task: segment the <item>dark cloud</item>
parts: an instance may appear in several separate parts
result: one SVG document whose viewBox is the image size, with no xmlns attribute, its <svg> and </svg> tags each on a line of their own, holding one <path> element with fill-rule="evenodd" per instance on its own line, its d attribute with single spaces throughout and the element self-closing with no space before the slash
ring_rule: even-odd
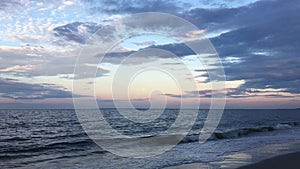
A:
<svg viewBox="0 0 300 169">
<path fill-rule="evenodd" d="M 224 64 L 225 71 L 228 80 L 245 80 L 245 84 L 233 93 L 228 94 L 242 94 L 249 93 L 249 88 L 259 88 L 257 89 L 271 88 L 278 89 L 285 88 L 287 92 L 294 94 L 300 94 L 300 58 L 299 56 L 300 50 L 299 46 L 300 42 L 300 22 L 298 17 L 300 9 L 300 2 L 288 0 L 286 1 L 260 1 L 250 5 L 238 8 L 204 9 L 195 9 L 187 13 L 184 17 L 198 26 L 202 28 L 207 28 L 208 30 L 225 29 L 231 28 L 232 30 L 217 37 L 211 38 L 211 42 L 215 47 Z M 179 56 L 183 56 L 192 54 L 191 50 L 183 44 L 170 44 L 157 47 L 171 51 Z M 226 57 L 234 57 L 239 58 L 240 62 L 227 62 Z M 270 96 L 278 96 L 271 93 Z"/>
<path fill-rule="evenodd" d="M 201 0 L 200 3 L 211 8 L 231 8 L 235 6 L 244 6 L 248 4 L 250 4 L 255 1 L 253 0 L 221 0 L 223 1 L 217 0 Z"/>
<path fill-rule="evenodd" d="M 86 40 L 94 33 L 99 29 L 102 27 L 102 26 L 96 23 L 88 22 L 75 22 L 60 26 L 53 29 L 54 33 L 55 36 L 61 38 L 66 41 L 71 41 L 76 42 L 82 44 L 86 43 Z"/>
<path fill-rule="evenodd" d="M 193 55 L 196 53 L 190 49 L 187 45 L 179 43 L 175 44 L 159 45 L 152 45 L 148 47 L 139 50 L 139 51 L 147 49 L 160 49 L 164 50 L 169 51 L 173 54 L 179 57 L 182 57 L 188 55 Z M 127 52 L 113 52 L 107 53 L 102 61 L 103 62 L 107 62 L 115 64 L 118 64 L 122 62 L 122 60 L 131 55 L 135 53 L 137 51 L 129 51 Z M 139 57 L 139 58 L 143 57 L 143 58 L 147 57 L 158 58 L 170 58 L 175 57 L 171 55 L 167 55 L 160 53 L 155 53 L 152 51 L 149 53 L 141 53 Z"/>
<path fill-rule="evenodd" d="M 23 100 L 33 100 L 37 99 L 56 98 L 72 98 L 72 93 L 59 86 L 51 84 L 32 84 L 19 82 L 15 80 L 11 79 L 0 79 L 0 96 L 4 98 L 16 99 Z"/>
<path fill-rule="evenodd" d="M 276 20 L 281 20 L 287 16 L 297 18 L 299 9 L 299 1 L 289 0 L 284 1 L 280 0 L 261 0 L 246 6 L 242 6 L 237 8 L 215 8 L 211 9 L 207 8 L 196 8 L 178 15 L 188 20 L 197 26 L 202 29 L 204 28 L 208 29 L 209 32 L 217 30 L 224 30 L 231 29 L 231 30 L 253 26 Z"/>
<path fill-rule="evenodd" d="M 240 24 L 240 28 L 230 32 L 222 34 L 221 36 L 211 39 L 212 42 L 215 46 L 220 56 L 224 58 L 225 57 L 232 56 L 241 58 L 242 62 L 237 64 L 228 63 L 224 64 L 227 77 L 230 80 L 238 80 L 243 79 L 247 82 L 241 86 L 238 92 L 242 93 L 249 92 L 248 88 L 276 88 L 274 89 L 286 88 L 288 93 L 299 94 L 300 92 L 299 84 L 300 74 L 300 59 L 299 55 L 300 51 L 299 47 L 300 41 L 300 22 L 298 18 L 300 9 L 300 3 L 295 1 L 262 1 L 251 5 L 245 13 L 244 18 L 240 18 L 240 23 L 236 21 L 236 24 Z M 244 27 L 243 28 L 245 21 L 252 21 L 249 25 Z"/>
<path fill-rule="evenodd" d="M 300 2 L 289 0 L 286 1 L 275 0 L 271 1 L 259 1 L 250 5 L 237 8 L 201 9 L 194 9 L 181 15 L 186 19 L 197 25 L 198 27 L 208 29 L 208 31 L 213 31 L 225 29 L 230 29 L 232 30 L 219 36 L 210 39 L 222 59 L 228 80 L 245 80 L 245 83 L 239 89 L 234 92 L 230 92 L 229 95 L 250 93 L 248 89 L 253 88 L 263 89 L 268 88 L 280 89 L 284 88 L 288 93 L 296 94 L 300 94 L 300 58 L 299 56 L 300 50 L 299 46 L 300 42 L 300 21 L 298 17 L 300 9 Z M 185 44 L 169 44 L 167 45 L 151 46 L 151 48 L 158 48 L 170 51 L 178 56 L 184 56 L 194 54 Z M 240 62 L 234 62 L 226 61 L 226 57 L 234 57 L 239 58 Z M 278 96 L 275 94 L 269 94 L 269 96 Z M 188 93 L 186 97 L 191 96 Z M 258 91 L 251 91 L 258 93 Z"/>
<path fill-rule="evenodd" d="M 242 7 L 240 8 L 224 8 L 210 9 L 198 8 L 187 11 L 183 14 L 181 16 L 197 26 L 201 29 L 207 29 L 210 31 L 220 29 L 225 29 L 232 28 L 235 26 L 231 24 L 235 18 L 238 18 L 241 13 L 244 9 L 246 7 Z"/>
<path fill-rule="evenodd" d="M 236 8 L 225 8 L 205 9 L 197 8 L 181 13 L 176 14 L 190 21 L 201 29 L 207 29 L 207 33 L 213 33 L 219 31 L 225 30 L 229 31 L 218 36 L 210 39 L 219 54 L 224 65 L 226 75 L 228 80 L 245 80 L 245 83 L 239 89 L 229 93 L 235 95 L 249 93 L 249 88 L 256 88 L 261 89 L 266 88 L 283 89 L 293 94 L 300 94 L 300 73 L 300 58 L 299 56 L 300 50 L 299 46 L 300 42 L 300 22 L 298 17 L 300 9 L 300 2 L 292 0 L 274 0 L 270 1 L 264 0 L 249 5 Z M 179 7 L 167 2 L 160 2 L 159 7 L 156 1 L 101 1 L 104 6 L 94 7 L 93 11 L 115 14 L 155 11 L 166 12 L 170 9 L 175 8 L 171 13 L 178 12 Z M 157 48 L 169 51 L 176 55 L 181 57 L 194 54 L 194 52 L 184 44 L 180 44 L 157 45 L 153 45 L 147 48 Z M 80 36 L 76 36 L 76 29 L 70 29 L 70 31 L 59 30 L 61 36 L 69 40 L 82 43 L 84 39 Z M 131 52 L 110 53 L 107 58 L 121 58 L 133 53 Z M 234 62 L 226 61 L 226 57 L 234 57 L 239 58 L 240 62 Z M 274 97 L 277 95 L 271 94 L 269 95 Z M 151 9 L 156 6 L 155 10 Z"/>
<path fill-rule="evenodd" d="M 175 13 L 181 10 L 181 7 L 178 6 L 179 3 L 175 3 L 172 1 L 149 0 L 142 0 L 144 1 L 136 0 L 105 0 L 101 1 L 89 0 L 84 0 L 85 2 L 92 3 L 93 7 L 89 9 L 91 13 L 96 13 L 98 12 L 110 14 L 138 13 L 143 12 L 158 12 Z"/>
<path fill-rule="evenodd" d="M 171 52 L 177 56 L 181 56 L 180 57 L 188 55 L 194 55 L 195 53 L 194 51 L 185 44 L 179 43 L 175 44 L 161 45 L 151 46 L 148 48 L 156 48 L 166 50 Z"/>
</svg>

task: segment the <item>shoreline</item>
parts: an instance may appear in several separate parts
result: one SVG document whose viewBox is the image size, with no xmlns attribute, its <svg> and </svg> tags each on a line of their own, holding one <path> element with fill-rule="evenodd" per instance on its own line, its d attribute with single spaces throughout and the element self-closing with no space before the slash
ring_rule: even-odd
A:
<svg viewBox="0 0 300 169">
<path fill-rule="evenodd" d="M 300 163 L 300 152 L 294 152 L 296 153 L 291 153 L 283 155 L 276 156 L 272 158 L 268 159 L 252 164 L 240 167 L 237 169 L 280 169 L 284 168 L 293 169 L 299 169 Z"/>
<path fill-rule="evenodd" d="M 282 155 L 280 155 L 259 161 L 256 163 L 251 164 L 247 164 L 243 166 L 238 167 L 235 169 L 281 169 L 285 168 L 290 169 L 299 169 L 300 163 L 300 151 L 298 152 L 290 153 Z M 190 169 L 217 169 L 221 166 L 212 165 L 208 163 L 201 163 L 197 162 L 199 163 L 182 164 L 177 166 L 171 166 L 163 168 L 165 169 L 179 169 L 183 168 Z"/>
<path fill-rule="evenodd" d="M 300 141 L 294 141 L 290 142 L 271 144 L 264 146 L 257 147 L 245 150 L 235 152 L 231 153 L 226 153 L 220 156 L 223 160 L 218 161 L 206 162 L 205 161 L 201 162 L 190 163 L 177 165 L 173 166 L 164 167 L 164 169 L 179 169 L 183 168 L 190 169 L 203 169 L 201 168 L 210 169 L 217 169 L 221 168 L 226 169 L 280 169 L 284 168 L 293 169 L 299 169 L 300 163 Z"/>
</svg>

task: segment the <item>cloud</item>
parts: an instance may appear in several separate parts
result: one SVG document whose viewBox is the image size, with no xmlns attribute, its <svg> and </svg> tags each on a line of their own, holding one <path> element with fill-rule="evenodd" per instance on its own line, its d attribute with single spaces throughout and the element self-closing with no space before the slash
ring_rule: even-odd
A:
<svg viewBox="0 0 300 169">
<path fill-rule="evenodd" d="M 274 0 L 272 1 L 260 1 L 244 6 L 232 8 L 205 9 L 197 8 L 192 10 L 181 15 L 208 33 L 212 33 L 218 30 L 230 30 L 210 39 L 219 54 L 223 63 L 228 80 L 245 80 L 245 83 L 234 93 L 228 93 L 234 95 L 238 93 L 242 94 L 249 93 L 250 88 L 265 89 L 263 88 L 286 89 L 286 93 L 278 93 L 284 97 L 287 93 L 296 94 L 300 93 L 299 83 L 300 75 L 300 60 L 299 56 L 300 50 L 299 46 L 300 42 L 300 22 L 298 18 L 300 9 L 300 5 L 295 5 L 295 1 L 289 0 L 286 1 Z M 157 48 L 170 51 L 176 55 L 182 57 L 195 54 L 185 44 L 177 43 L 178 44 L 157 45 L 153 45 L 148 48 Z M 106 60 L 109 61 L 124 57 L 133 52 L 118 53 L 111 53 Z M 252 93 L 262 93 L 259 91 L 252 91 Z M 276 94 L 269 94 L 275 97 Z"/>
<path fill-rule="evenodd" d="M 63 47 L 59 47 L 53 48 L 57 50 L 54 50 L 51 48 L 40 46 L 35 46 L 28 44 L 18 47 L 10 47 L 0 46 L 0 57 L 1 61 L 0 70 L 0 74 L 3 76 L 8 75 L 16 77 L 26 77 L 51 76 L 59 76 L 63 78 L 71 78 L 70 74 L 74 74 L 73 73 L 76 63 L 76 59 L 79 51 L 72 49 L 66 49 Z M 82 70 L 86 71 L 95 72 L 96 68 L 98 70 L 96 77 L 105 76 L 110 71 L 103 69 L 97 68 L 96 64 L 92 65 L 83 65 Z M 92 63 L 95 63 L 99 62 L 99 58 L 93 58 Z M 88 76 L 83 76 L 80 78 L 89 78 Z"/>
<path fill-rule="evenodd" d="M 216 8 L 206 8 L 196 7 L 190 10 L 186 11 L 178 15 L 184 18 L 191 22 L 197 26 L 201 29 L 207 29 L 207 34 L 220 32 L 225 31 L 248 27 L 257 25 L 274 20 L 283 20 L 283 16 L 289 16 L 294 18 L 298 16 L 297 13 L 299 6 L 295 5 L 295 1 L 291 0 L 284 1 L 278 0 L 267 1 L 263 0 L 264 1 L 259 1 L 245 5 L 231 7 L 231 8 L 224 7 Z M 228 3 L 224 1 L 220 3 Z M 274 28 L 273 26 L 269 28 Z"/>
<path fill-rule="evenodd" d="M 146 41 L 138 42 L 134 42 L 132 43 L 138 46 L 148 46 L 156 44 L 156 41 L 154 41 L 150 40 L 152 41 Z"/>
<path fill-rule="evenodd" d="M 5 79 L 1 78 L 0 81 L 0 96 L 4 98 L 7 98 L 19 100 L 34 100 L 38 99 L 57 98 L 72 98 L 72 93 L 59 86 L 52 84 L 32 84 L 19 82 L 15 80 L 11 79 Z"/>
<path fill-rule="evenodd" d="M 59 51 L 53 51 L 52 49 L 46 48 L 42 46 L 33 46 L 29 44 L 25 44 L 27 45 L 16 47 L 10 47 L 0 46 L 0 59 L 1 57 L 0 73 L 3 75 L 12 75 L 20 77 L 26 77 L 41 76 L 46 75 L 44 76 L 50 75 L 65 74 L 63 73 L 69 74 L 73 72 L 73 67 L 75 63 L 75 57 L 66 56 L 62 57 L 62 52 L 65 55 L 71 55 L 66 52 L 58 50 Z"/>
<path fill-rule="evenodd" d="M 242 62 L 238 63 L 224 63 L 225 69 L 228 80 L 234 80 L 245 79 L 245 84 L 243 84 L 238 92 L 243 93 L 249 93 L 249 88 L 255 88 L 262 89 L 266 88 L 285 89 L 292 94 L 300 94 L 299 82 L 300 76 L 298 72 L 300 72 L 300 60 L 299 55 L 300 51 L 299 47 L 300 41 L 300 22 L 298 18 L 299 5 L 293 5 L 295 1 L 262 1 L 254 4 L 249 7 L 248 11 L 244 11 L 244 18 L 242 17 L 238 20 L 235 21 L 240 28 L 223 34 L 218 37 L 211 39 L 219 54 L 222 58 L 229 57 L 239 57 Z M 252 21 L 245 26 L 245 21 Z M 258 14 L 260 17 L 256 20 Z M 253 92 L 260 93 L 257 91 L 251 91 Z"/>
<path fill-rule="evenodd" d="M 204 30 L 199 30 L 187 33 L 186 36 L 186 37 L 190 38 L 194 38 L 204 34 L 206 31 L 207 30 L 202 29 Z"/>
<path fill-rule="evenodd" d="M 183 57 L 189 55 L 193 55 L 196 53 L 190 49 L 187 45 L 180 43 L 172 43 L 174 44 L 158 45 L 152 45 L 145 48 L 142 48 L 138 50 L 139 51 L 155 49 L 159 49 L 167 51 L 169 51 L 175 55 L 179 57 Z M 137 52 L 137 51 L 128 51 L 124 52 L 113 52 L 107 53 L 105 58 L 104 58 L 103 62 L 107 62 L 116 64 L 119 63 L 126 57 Z M 143 57 L 162 58 L 170 58 L 173 56 L 160 53 L 151 53 L 154 51 L 150 51 L 150 52 L 142 54 L 139 54 Z M 143 60 L 143 58 L 136 58 L 139 59 Z"/>
<path fill-rule="evenodd" d="M 298 18 L 300 9 L 300 5 L 295 5 L 295 1 L 290 0 L 286 1 L 275 0 L 273 1 L 259 1 L 249 5 L 236 8 L 202 9 L 194 9 L 186 13 L 184 17 L 209 33 L 219 30 L 226 29 L 230 30 L 210 39 L 219 54 L 224 65 L 226 75 L 228 80 L 245 80 L 245 83 L 235 90 L 228 93 L 234 97 L 251 97 L 257 95 L 261 95 L 273 97 L 296 97 L 300 92 L 300 58 L 299 56 L 300 50 L 299 46 L 300 42 L 300 22 Z M 177 43 L 178 44 L 157 45 L 153 45 L 148 48 L 157 48 L 170 51 L 176 55 L 182 57 L 195 54 L 185 44 Z M 252 90 L 253 88 L 260 89 L 273 89 L 278 90 L 285 89 L 285 91 L 275 93 L 256 90 Z M 112 57 L 118 57 L 127 56 L 129 52 L 109 55 Z"/>
<path fill-rule="evenodd" d="M 0 69 L 0 73 L 15 72 L 17 72 L 22 73 L 32 69 L 33 67 L 33 65 L 25 65 L 23 66 L 17 65 L 9 67 L 8 68 Z"/>
<path fill-rule="evenodd" d="M 86 2 L 93 4 L 88 7 L 90 12 L 100 14 L 104 13 L 109 15 L 122 14 L 130 14 L 140 12 L 165 12 L 175 14 L 188 20 L 199 27 L 200 31 L 180 35 L 193 38 L 205 32 L 211 37 L 211 41 L 219 54 L 223 63 L 228 80 L 245 80 L 244 84 L 228 93 L 232 97 L 251 97 L 257 95 L 264 95 L 275 97 L 293 97 L 300 93 L 300 59 L 299 55 L 300 51 L 300 22 L 298 18 L 300 9 L 299 3 L 293 0 L 256 1 L 226 1 L 200 1 L 207 6 L 202 8 L 198 5 L 182 8 L 183 2 L 149 0 L 143 1 L 129 1 L 125 0 L 117 1 L 99 1 L 87 0 Z M 6 25 L 2 41 L 10 43 L 16 41 L 26 44 L 22 47 L 0 48 L 0 75 L 8 74 L 21 77 L 69 75 L 73 72 L 76 56 L 74 49 L 85 43 L 88 38 L 99 29 L 103 29 L 98 35 L 105 41 L 112 41 L 116 31 L 114 27 L 104 27 L 100 23 L 88 22 L 74 22 L 66 24 L 64 20 L 54 24 L 52 18 L 47 19 L 31 17 L 27 10 L 23 16 L 17 15 L 13 17 L 2 16 L 1 18 L 9 18 L 13 21 Z M 180 43 L 163 45 L 156 45 L 150 41 L 144 41 L 135 45 L 151 45 L 146 48 L 157 48 L 169 51 L 180 57 L 195 54 L 185 45 Z M 151 27 L 152 23 L 166 24 L 165 20 L 158 18 L 143 18 L 127 20 L 127 26 L 133 28 L 137 25 L 142 26 L 149 30 L 157 28 L 157 24 Z M 10 10 L 29 7 L 25 6 L 35 2 L 27 0 L 25 4 L 21 1 L 13 1 L 1 0 L 0 5 L 0 12 L 5 13 Z M 116 63 L 133 52 L 121 51 L 110 53 L 104 61 Z M 38 98 L 39 90 L 43 87 L 49 89 L 47 85 L 34 86 L 25 83 L 24 87 L 32 88 L 36 87 L 38 93 L 34 97 Z M 58 4 L 62 9 L 67 6 L 76 6 L 70 1 L 64 1 Z M 7 80 L 1 80 L 1 84 L 8 83 L 20 85 L 24 83 Z M 84 65 L 81 70 L 95 71 L 96 67 Z M 140 58 L 140 60 L 135 60 L 136 64 L 142 63 L 151 59 Z M 99 76 L 106 75 L 109 71 L 100 69 Z M 8 93 L 7 97 L 18 97 L 18 93 Z M 170 24 L 170 28 L 177 28 L 175 24 Z M 55 46 L 45 46 L 44 43 L 50 43 Z M 42 1 L 47 3 L 40 6 L 47 6 L 50 1 Z M 51 95 L 63 93 L 52 91 Z M 260 91 L 267 88 L 275 91 Z M 194 93 L 186 93 L 187 98 Z M 94 58 L 88 64 L 98 60 Z M 33 45 L 28 42 L 43 44 Z M 86 78 L 83 73 L 81 78 Z M 144 22 L 150 20 L 154 22 Z"/>
<path fill-rule="evenodd" d="M 74 2 L 70 1 L 63 1 L 62 5 L 59 6 L 58 10 L 60 11 L 64 10 L 67 6 L 71 6 L 75 4 Z"/>
<path fill-rule="evenodd" d="M 102 26 L 96 23 L 88 22 L 75 22 L 54 28 L 53 31 L 55 36 L 60 38 L 66 42 L 71 41 L 82 44 L 86 43 L 87 39 L 94 33 L 99 29 L 102 27 Z"/>
<path fill-rule="evenodd" d="M 98 1 L 90 0 L 86 0 L 84 1 L 90 3 L 94 6 L 88 10 L 92 13 L 96 13 L 101 12 L 99 13 L 116 14 L 122 14 L 146 12 L 159 12 L 174 13 L 180 11 L 182 8 L 177 4 L 180 4 L 180 2 L 175 3 L 172 1 L 149 0 L 145 0 L 141 1 L 137 0 L 132 1 L 130 0 L 110 0 Z"/>
<path fill-rule="evenodd" d="M 191 91 L 186 91 L 182 94 L 171 94 L 169 93 L 163 94 L 170 97 L 179 98 L 212 98 L 213 96 L 217 97 L 219 95 L 223 96 L 226 93 L 231 91 L 233 89 L 228 88 L 227 89 L 215 90 L 207 90 Z"/>
<path fill-rule="evenodd" d="M 42 62 L 43 62 L 44 57 L 42 56 L 47 57 L 49 51 L 47 51 L 44 47 L 40 46 L 32 46 L 28 44 L 25 44 L 27 45 L 17 47 L 1 46 L 0 47 L 0 53 L 1 63 L 0 68 L 2 73 L 7 72 L 25 72 L 32 69 L 28 69 L 34 67 L 34 65 L 38 64 Z M 18 69 L 22 69 L 24 71 L 14 71 Z"/>
<path fill-rule="evenodd" d="M 209 0 L 193 1 L 189 2 L 180 0 L 171 1 L 167 0 L 166 1 L 154 0 L 145 0 L 141 1 L 135 0 L 106 0 L 102 1 L 88 0 L 83 0 L 83 2 L 89 3 L 92 7 L 88 9 L 92 14 L 97 13 L 103 13 L 111 15 L 112 14 L 128 14 L 146 12 L 161 12 L 175 14 L 177 15 L 188 9 L 193 9 L 201 7 L 207 9 L 214 9 L 223 8 L 221 9 L 230 8 L 235 8 L 239 7 L 246 6 L 259 0 L 225 0 L 221 1 L 215 0 Z"/>
<path fill-rule="evenodd" d="M 282 97 L 291 96 L 297 96 L 300 92 L 300 73 L 300 58 L 299 56 L 300 50 L 299 46 L 300 42 L 300 22 L 298 18 L 300 9 L 300 5 L 295 5 L 295 1 L 272 1 L 259 1 L 250 5 L 237 8 L 205 9 L 192 9 L 185 18 L 191 21 L 201 28 L 205 28 L 209 33 L 218 29 L 232 29 L 218 36 L 210 39 L 219 54 L 224 65 L 226 75 L 228 80 L 245 80 L 245 83 L 234 93 L 232 92 L 228 95 L 243 94 L 248 97 L 246 93 L 250 93 L 250 88 L 265 89 L 263 88 L 285 89 L 285 93 L 280 92 L 277 94 L 263 94 L 266 95 Z M 185 44 L 172 44 L 157 46 L 151 46 L 170 51 L 179 56 L 191 55 L 193 53 Z M 266 92 L 257 91 L 253 90 L 251 95 L 256 92 L 259 95 Z"/>
<path fill-rule="evenodd" d="M 236 26 L 233 22 L 243 11 L 245 7 L 240 7 L 242 8 L 222 8 L 214 9 L 196 8 L 186 12 L 180 16 L 189 21 L 197 26 L 201 29 L 206 29 L 209 31 L 216 31 L 214 30 L 233 28 Z"/>
<path fill-rule="evenodd" d="M 213 8 L 234 8 L 244 6 L 246 6 L 259 0 L 222 0 L 224 1 L 216 0 L 202 0 L 200 1 L 199 2 L 201 7 L 206 8 L 212 9 Z"/>
<path fill-rule="evenodd" d="M 257 88 L 244 88 L 243 87 L 239 88 L 230 90 L 229 95 L 229 97 L 233 98 L 237 98 L 254 97 L 261 96 L 265 97 L 269 97 L 274 98 L 274 97 L 281 98 L 296 98 L 300 96 L 300 94 L 291 93 L 289 89 L 279 88 L 280 89 L 269 88 L 265 88 L 261 89 Z"/>
<path fill-rule="evenodd" d="M 16 9 L 14 8 L 22 7 L 21 3 L 17 0 L 1 0 L 0 3 L 0 11 L 5 10 Z"/>
</svg>

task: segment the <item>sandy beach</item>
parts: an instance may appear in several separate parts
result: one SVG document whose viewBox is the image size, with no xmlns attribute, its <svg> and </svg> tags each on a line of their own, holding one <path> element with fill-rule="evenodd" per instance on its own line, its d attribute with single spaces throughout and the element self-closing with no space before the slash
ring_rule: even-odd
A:
<svg viewBox="0 0 300 169">
<path fill-rule="evenodd" d="M 277 156 L 272 158 L 261 161 L 257 163 L 252 164 L 240 167 L 237 169 L 299 169 L 300 165 L 300 152 L 295 152 L 297 153 L 292 153 L 284 155 Z M 176 166 L 168 167 L 165 169 L 179 169 L 183 168 L 192 169 L 201 169 L 203 168 L 216 169 L 219 167 L 203 163 L 191 163 L 193 164 L 188 164 Z"/>
<path fill-rule="evenodd" d="M 291 169 L 299 169 L 300 165 L 300 152 L 295 152 L 297 153 L 294 153 L 283 155 L 278 156 L 270 159 L 264 160 L 260 162 L 246 166 L 241 167 L 238 169 L 284 169 L 282 168 Z"/>
</svg>

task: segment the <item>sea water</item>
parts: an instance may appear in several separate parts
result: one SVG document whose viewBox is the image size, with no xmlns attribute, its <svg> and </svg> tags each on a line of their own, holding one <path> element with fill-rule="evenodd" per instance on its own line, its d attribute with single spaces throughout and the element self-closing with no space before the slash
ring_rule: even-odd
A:
<svg viewBox="0 0 300 169">
<path fill-rule="evenodd" d="M 94 143 L 84 131 L 80 123 L 77 118 L 75 110 L 0 110 L 0 168 L 125 168 L 163 168 L 173 166 L 180 166 L 184 164 L 197 164 L 197 168 L 234 168 L 240 165 L 228 165 L 228 160 L 233 163 L 232 159 L 234 155 L 234 163 L 238 164 L 246 161 L 251 162 L 244 152 L 252 152 L 252 155 L 261 151 L 265 151 L 267 156 L 285 151 L 293 151 L 292 144 L 300 140 L 300 110 L 225 110 L 219 125 L 208 140 L 203 143 L 199 143 L 199 135 L 207 114 L 208 110 L 199 110 L 197 119 L 190 119 L 194 121 L 192 129 L 175 147 L 159 155 L 146 158 L 130 158 L 118 156 L 107 151 Z M 113 129 L 117 130 L 123 135 L 131 136 L 137 138 L 146 136 L 150 138 L 159 135 L 164 135 L 166 130 L 172 125 L 178 116 L 179 110 L 175 109 L 166 109 L 160 117 L 148 123 L 136 123 L 125 118 L 115 109 L 102 109 L 101 112 Z M 273 145 L 285 145 L 284 148 Z M 184 112 L 188 113 L 190 110 L 181 110 Z M 261 147 L 265 147 L 265 149 L 258 149 Z M 178 127 L 178 131 L 182 130 Z"/>
</svg>

